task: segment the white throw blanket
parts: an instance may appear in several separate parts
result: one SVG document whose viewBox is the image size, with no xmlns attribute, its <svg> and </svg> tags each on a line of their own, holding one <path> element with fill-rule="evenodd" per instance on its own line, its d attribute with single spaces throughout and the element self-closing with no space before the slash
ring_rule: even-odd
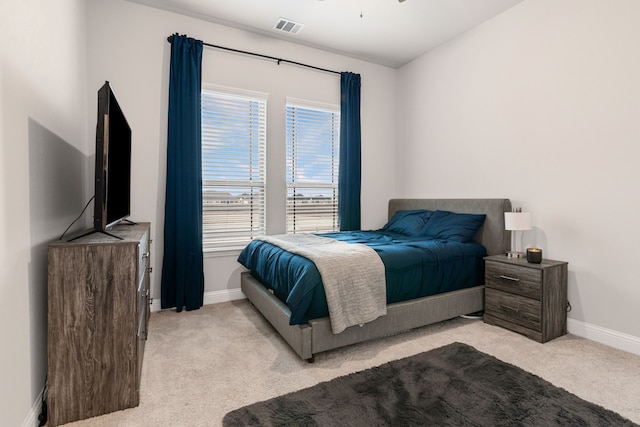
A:
<svg viewBox="0 0 640 427">
<path fill-rule="evenodd" d="M 364 324 L 386 314 L 386 285 L 384 265 L 377 253 L 368 246 L 361 244 L 351 244 L 329 238 L 308 234 L 286 234 L 288 235 L 265 236 L 257 238 L 288 251 L 302 256 L 314 262 L 320 273 L 325 290 L 333 334 L 336 334 L 351 326 Z"/>
</svg>

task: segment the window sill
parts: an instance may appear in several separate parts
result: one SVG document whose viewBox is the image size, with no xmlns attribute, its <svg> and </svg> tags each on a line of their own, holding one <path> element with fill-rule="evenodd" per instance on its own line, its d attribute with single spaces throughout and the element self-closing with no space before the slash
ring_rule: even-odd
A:
<svg viewBox="0 0 640 427">
<path fill-rule="evenodd" d="M 229 249 L 225 250 L 207 251 L 203 252 L 203 258 L 212 258 L 229 257 L 233 257 L 237 258 L 239 255 L 242 249 Z"/>
</svg>

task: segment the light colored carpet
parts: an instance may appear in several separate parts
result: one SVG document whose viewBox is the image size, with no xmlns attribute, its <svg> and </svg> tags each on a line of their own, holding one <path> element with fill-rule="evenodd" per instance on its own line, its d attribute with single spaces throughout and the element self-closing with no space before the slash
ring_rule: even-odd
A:
<svg viewBox="0 0 640 427">
<path fill-rule="evenodd" d="M 297 356 L 253 307 L 245 300 L 205 306 L 200 310 L 178 313 L 171 311 L 152 313 L 143 366 L 140 406 L 66 425 L 76 427 L 89 426 L 218 426 L 226 412 L 246 405 L 317 384 L 327 380 L 458 341 L 529 371 L 582 398 L 616 412 L 640 424 L 640 357 L 568 334 L 544 344 L 539 344 L 512 332 L 474 320 L 460 318 L 394 336 L 317 355 L 313 364 L 300 360 Z"/>
</svg>

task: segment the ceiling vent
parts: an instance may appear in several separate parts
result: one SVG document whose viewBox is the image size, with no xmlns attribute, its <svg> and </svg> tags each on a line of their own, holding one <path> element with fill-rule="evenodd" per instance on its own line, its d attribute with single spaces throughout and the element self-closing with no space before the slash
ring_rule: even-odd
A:
<svg viewBox="0 0 640 427">
<path fill-rule="evenodd" d="M 274 29 L 291 34 L 295 34 L 299 33 L 304 26 L 303 24 L 300 24 L 290 20 L 282 18 L 279 18 L 277 22 L 274 27 Z"/>
</svg>

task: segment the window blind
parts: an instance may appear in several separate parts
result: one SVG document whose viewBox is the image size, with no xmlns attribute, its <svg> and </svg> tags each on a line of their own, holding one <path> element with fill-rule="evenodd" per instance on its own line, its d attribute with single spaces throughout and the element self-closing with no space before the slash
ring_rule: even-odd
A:
<svg viewBox="0 0 640 427">
<path fill-rule="evenodd" d="M 287 204 L 286 208 L 287 222 L 287 233 L 326 232 L 338 230 L 338 176 L 340 117 L 338 106 L 320 107 L 315 105 L 288 101 L 286 109 L 286 149 L 287 153 L 286 168 Z"/>
<path fill-rule="evenodd" d="M 207 251 L 235 249 L 242 248 L 255 236 L 265 234 L 265 203 L 266 97 L 245 96 L 208 90 L 202 90 L 202 148 L 203 212 L 203 249 Z"/>
</svg>

